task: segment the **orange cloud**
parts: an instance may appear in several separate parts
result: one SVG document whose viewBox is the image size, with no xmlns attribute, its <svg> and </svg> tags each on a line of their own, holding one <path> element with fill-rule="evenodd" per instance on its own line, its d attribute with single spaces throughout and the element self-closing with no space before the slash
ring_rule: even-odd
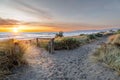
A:
<svg viewBox="0 0 120 80">
<path fill-rule="evenodd" d="M 9 32 L 13 31 L 11 29 L 15 27 L 19 28 L 19 31 L 22 32 L 51 32 L 64 31 L 68 31 L 83 30 L 96 30 L 103 29 L 112 28 L 116 28 L 118 27 L 112 26 L 107 26 L 103 25 L 99 26 L 86 24 L 74 23 L 66 23 L 62 22 L 48 23 L 33 22 L 21 22 L 16 20 L 8 19 L 4 19 L 0 18 L 0 32 Z"/>
<path fill-rule="evenodd" d="M 19 23 L 19 21 L 11 19 L 6 19 L 0 18 L 0 25 L 15 25 Z"/>
</svg>

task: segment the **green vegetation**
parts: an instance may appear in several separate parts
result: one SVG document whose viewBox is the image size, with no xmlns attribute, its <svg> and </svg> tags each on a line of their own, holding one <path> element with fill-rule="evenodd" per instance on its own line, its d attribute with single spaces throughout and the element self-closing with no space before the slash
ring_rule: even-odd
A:
<svg viewBox="0 0 120 80">
<path fill-rule="evenodd" d="M 116 32 L 119 34 L 120 34 L 120 29 Z"/>
<path fill-rule="evenodd" d="M 63 32 L 61 31 L 58 33 L 57 33 L 55 37 L 57 38 L 58 37 L 63 37 Z"/>
<path fill-rule="evenodd" d="M 92 39 L 96 39 L 103 36 L 103 34 L 99 33 L 95 33 L 97 34 L 92 34 L 88 35 L 88 38 L 92 40 Z"/>
<path fill-rule="evenodd" d="M 80 34 L 80 36 L 85 36 L 85 34 Z"/>
<path fill-rule="evenodd" d="M 11 73 L 11 69 L 17 67 L 17 66 L 21 66 L 22 64 L 26 64 L 26 62 L 24 58 L 23 57 L 22 49 L 20 47 L 20 51 L 18 52 L 16 51 L 15 46 L 15 45 L 19 45 L 18 46 L 20 45 L 16 43 L 14 44 L 13 40 L 7 40 L 5 41 L 1 41 L 0 44 L 0 79 L 4 77 L 6 75 Z"/>
<path fill-rule="evenodd" d="M 79 43 L 80 44 L 78 40 L 74 38 L 58 38 L 56 39 L 54 45 L 55 43 L 55 50 L 67 49 L 68 50 L 73 49 L 79 47 Z"/>
<path fill-rule="evenodd" d="M 68 37 L 56 38 L 55 41 L 55 50 L 60 50 L 67 49 L 68 50 L 76 48 L 80 46 L 81 45 L 83 45 L 91 42 L 103 36 L 103 34 L 99 33 L 95 33 L 97 34 L 91 34 L 89 35 L 83 34 L 79 36 Z"/>
<path fill-rule="evenodd" d="M 96 33 L 95 36 L 98 37 L 102 37 L 104 35 L 101 33 Z"/>
<path fill-rule="evenodd" d="M 55 50 L 67 50 L 74 49 L 80 46 L 91 42 L 103 36 L 103 34 L 101 33 L 97 33 L 95 34 L 89 34 L 89 35 L 87 34 L 83 34 L 78 36 L 66 37 L 60 36 L 62 37 L 58 36 L 56 37 L 54 41 L 54 46 Z M 38 42 L 38 46 L 44 48 L 48 50 L 48 45 L 50 40 L 49 39 L 45 40 L 47 39 L 39 39 Z M 59 33 L 62 34 L 62 32 Z"/>
<path fill-rule="evenodd" d="M 48 45 L 50 40 L 48 39 L 40 39 L 38 42 L 38 47 L 45 48 L 47 51 L 48 49 Z"/>
<path fill-rule="evenodd" d="M 118 35 L 114 35 L 110 37 L 108 43 L 106 44 L 101 45 L 101 47 L 97 49 L 95 53 L 92 55 L 92 58 L 96 61 L 104 63 L 106 65 L 111 68 L 116 70 L 116 72 L 117 70 L 120 75 L 120 34 L 116 34 Z"/>
<path fill-rule="evenodd" d="M 0 43 L 0 78 L 5 76 L 6 75 L 11 73 L 11 69 L 22 65 L 27 63 L 24 57 L 23 56 L 26 50 L 30 48 L 29 47 L 30 45 L 27 45 L 30 41 L 32 43 L 31 45 L 35 45 L 39 46 L 46 49 L 48 48 L 48 45 L 50 40 L 46 39 L 46 40 L 44 39 L 40 40 L 42 39 L 37 39 L 39 40 L 23 41 L 8 40 L 2 41 Z M 80 46 L 91 42 L 95 40 L 99 37 L 103 37 L 102 36 L 100 33 L 87 35 L 83 35 L 70 37 L 63 37 L 63 33 L 61 32 L 60 32 L 58 37 L 56 38 L 55 38 L 54 42 L 54 46 L 55 50 L 69 50 L 74 49 Z M 119 42 L 120 41 L 115 40 L 114 39 L 112 43 L 117 44 L 118 46 Z M 19 49 L 19 51 L 15 51 L 17 50 L 15 46 L 16 46 L 16 44 Z M 38 41 L 38 43 L 35 42 Z M 117 38 L 119 38 L 118 36 Z M 25 43 L 27 44 L 24 44 Z"/>
<path fill-rule="evenodd" d="M 91 42 L 91 41 L 87 35 L 82 35 L 84 36 L 80 36 L 76 39 L 78 39 L 80 43 L 80 45 L 88 44 L 87 43 Z"/>
<path fill-rule="evenodd" d="M 97 38 L 95 34 L 92 34 L 88 35 L 88 38 L 92 40 Z"/>
</svg>

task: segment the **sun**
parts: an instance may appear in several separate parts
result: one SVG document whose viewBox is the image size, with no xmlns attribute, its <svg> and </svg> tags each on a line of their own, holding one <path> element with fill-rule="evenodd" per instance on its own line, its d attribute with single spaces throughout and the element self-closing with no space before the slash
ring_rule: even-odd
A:
<svg viewBox="0 0 120 80">
<path fill-rule="evenodd" d="M 13 32 L 17 33 L 18 31 L 19 33 L 19 29 L 17 28 L 13 28 L 13 30 L 12 28 Z"/>
</svg>

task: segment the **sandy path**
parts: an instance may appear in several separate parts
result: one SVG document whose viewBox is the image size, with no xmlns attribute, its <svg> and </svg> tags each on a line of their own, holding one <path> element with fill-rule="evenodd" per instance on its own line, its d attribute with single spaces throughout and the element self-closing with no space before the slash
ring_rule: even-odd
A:
<svg viewBox="0 0 120 80">
<path fill-rule="evenodd" d="M 104 67 L 100 64 L 94 63 L 89 59 L 89 55 L 100 45 L 97 45 L 102 43 L 100 42 L 105 42 L 106 40 L 106 38 L 101 38 L 103 39 L 94 42 L 90 44 L 85 45 L 76 49 L 68 51 L 66 50 L 58 51 L 54 52 L 57 54 L 49 54 L 45 51 L 41 49 L 31 46 L 29 50 L 25 56 L 28 62 L 29 62 L 29 66 L 26 66 L 22 68 L 15 70 L 15 74 L 11 75 L 6 78 L 6 80 L 120 80 L 120 77 L 116 76 L 113 71 L 109 69 Z"/>
</svg>

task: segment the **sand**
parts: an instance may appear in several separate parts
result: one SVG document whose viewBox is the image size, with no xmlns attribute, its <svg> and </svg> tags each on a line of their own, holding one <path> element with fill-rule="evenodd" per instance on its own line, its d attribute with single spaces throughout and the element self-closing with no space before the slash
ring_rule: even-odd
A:
<svg viewBox="0 0 120 80">
<path fill-rule="evenodd" d="M 103 66 L 103 65 L 99 63 L 95 63 L 89 58 L 90 56 L 101 43 L 102 45 L 102 42 L 106 42 L 107 40 L 108 39 L 104 37 L 97 41 L 85 45 L 73 50 L 67 50 L 55 51 L 55 54 L 50 54 L 44 50 L 36 47 L 35 46 L 31 46 L 24 56 L 25 56 L 29 64 L 29 66 L 25 66 L 18 68 L 13 71 L 15 73 L 11 75 L 10 75 L 6 77 L 6 80 L 120 80 L 120 77 L 117 75 L 116 75 L 114 71 L 108 68 Z"/>
</svg>

